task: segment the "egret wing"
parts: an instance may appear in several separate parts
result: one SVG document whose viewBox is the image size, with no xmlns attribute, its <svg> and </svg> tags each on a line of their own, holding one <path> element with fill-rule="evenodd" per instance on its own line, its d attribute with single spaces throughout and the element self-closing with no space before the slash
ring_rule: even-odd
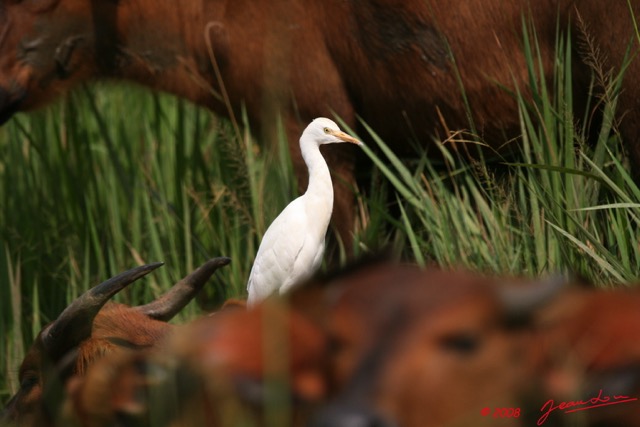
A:
<svg viewBox="0 0 640 427">
<path fill-rule="evenodd" d="M 325 245 L 324 236 L 319 242 L 315 236 L 307 235 L 299 253 L 294 263 L 294 266 L 291 274 L 288 278 L 282 285 L 279 290 L 281 294 L 289 291 L 294 286 L 310 277 L 317 271 L 321 264 Z"/>
<path fill-rule="evenodd" d="M 292 273 L 296 260 L 304 246 L 307 225 L 303 207 L 300 199 L 296 199 L 288 205 L 269 227 L 264 235 L 251 271 L 247 287 L 249 294 L 249 302 L 257 301 L 265 298 L 277 291 Z"/>
</svg>

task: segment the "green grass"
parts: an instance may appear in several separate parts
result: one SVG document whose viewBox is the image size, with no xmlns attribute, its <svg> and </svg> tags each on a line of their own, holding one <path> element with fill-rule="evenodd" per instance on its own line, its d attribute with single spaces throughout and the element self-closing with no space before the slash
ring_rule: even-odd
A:
<svg viewBox="0 0 640 427">
<path fill-rule="evenodd" d="M 0 289 L 0 354 L 7 355 L 0 369 L 0 399 L 15 388 L 15 371 L 24 351 L 42 325 L 56 317 L 69 301 L 93 285 L 119 272 L 141 263 L 164 261 L 166 265 L 139 284 L 134 284 L 116 297 L 123 303 L 147 302 L 210 257 L 230 256 L 234 262 L 218 272 L 199 303 L 207 309 L 214 307 L 230 296 L 242 295 L 259 239 L 269 222 L 297 191 L 285 149 L 261 150 L 248 135 L 235 136 L 229 123 L 218 119 L 210 113 L 168 96 L 155 96 L 136 88 L 100 87 L 77 92 L 68 100 L 42 112 L 18 116 L 0 130 L 0 279 L 4 285 Z M 192 317 L 199 309 L 192 303 L 181 317 Z"/>
<path fill-rule="evenodd" d="M 211 256 L 230 256 L 233 263 L 218 272 L 199 303 L 208 310 L 229 296 L 242 295 L 258 242 L 272 218 L 295 196 L 297 190 L 285 141 L 277 147 L 260 147 L 248 133 L 237 135 L 230 123 L 179 100 L 129 87 L 100 86 L 78 91 L 66 101 L 44 111 L 16 117 L 0 130 L 0 352 L 0 402 L 16 389 L 16 369 L 23 353 L 43 324 L 54 318 L 79 293 L 104 279 L 137 264 L 161 260 L 167 265 L 117 296 L 119 301 L 136 304 L 148 301 Z M 359 221 L 355 237 L 355 255 L 390 246 L 397 257 L 425 264 L 467 267 L 478 271 L 535 275 L 560 271 L 575 271 L 601 285 L 633 281 L 640 273 L 640 190 L 629 175 L 623 148 L 612 121 L 620 76 L 595 78 L 593 88 L 605 88 L 603 96 L 592 101 L 604 104 L 605 118 L 594 142 L 587 145 L 586 117 L 575 117 L 571 93 L 570 38 L 558 37 L 558 60 L 551 87 L 545 87 L 538 62 L 535 35 L 525 30 L 533 101 L 525 100 L 518 91 L 512 95 L 519 101 L 522 133 L 521 152 L 516 159 L 506 159 L 498 169 L 459 157 L 436 141 L 446 161 L 438 167 L 425 156 L 410 160 L 400 159 L 364 124 L 373 143 L 365 149 L 373 164 L 373 174 L 358 193 Z M 199 308 L 192 303 L 177 321 L 197 315 Z"/>
<path fill-rule="evenodd" d="M 365 150 L 399 195 L 397 201 L 398 219 L 388 219 L 395 227 L 387 241 L 393 242 L 396 253 L 404 252 L 420 263 L 432 262 L 447 266 L 462 266 L 481 271 L 535 276 L 558 271 L 578 273 L 598 284 L 625 283 L 636 280 L 640 272 L 640 190 L 629 174 L 620 138 L 615 131 L 613 118 L 622 75 L 595 76 L 593 91 L 601 90 L 602 95 L 591 100 L 602 104 L 604 118 L 599 129 L 590 129 L 598 136 L 592 144 L 587 144 L 587 117 L 576 117 L 573 110 L 570 51 L 571 37 L 558 37 L 556 49 L 558 56 L 550 87 L 545 86 L 534 33 L 529 33 L 526 24 L 524 45 L 530 76 L 531 101 L 522 96 L 523 88 L 513 93 L 519 104 L 522 135 L 518 159 L 505 159 L 500 170 L 479 162 L 472 162 L 458 157 L 440 142 L 435 142 L 446 160 L 445 167 L 436 168 L 426 156 L 410 164 L 396 157 L 390 148 L 365 124 L 378 150 Z"/>
</svg>

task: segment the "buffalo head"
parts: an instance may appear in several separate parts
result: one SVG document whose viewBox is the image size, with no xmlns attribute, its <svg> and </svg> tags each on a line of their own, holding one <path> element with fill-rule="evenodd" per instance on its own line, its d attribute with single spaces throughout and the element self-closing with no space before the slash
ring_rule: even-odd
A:
<svg viewBox="0 0 640 427">
<path fill-rule="evenodd" d="M 106 53 L 115 51 L 116 38 L 109 33 L 110 21 L 109 17 L 114 15 L 117 2 L 78 0 L 0 0 L 0 124 L 6 122 L 15 112 L 30 110 L 45 104 L 96 73 L 100 63 L 111 61 L 115 55 Z M 112 45 L 109 49 L 105 48 L 104 43 Z"/>
<path fill-rule="evenodd" d="M 122 304 L 108 303 L 109 299 L 128 285 L 162 265 L 157 263 L 137 267 L 120 274 L 90 289 L 70 304 L 55 321 L 44 327 L 27 353 L 19 369 L 20 388 L 7 404 L 0 420 L 0 424 L 33 425 L 34 415 L 40 410 L 44 389 L 60 389 L 52 382 L 63 381 L 72 374 L 81 374 L 102 355 L 122 346 L 129 348 L 144 348 L 151 347 L 164 336 L 171 326 L 166 322 L 191 301 L 213 273 L 220 267 L 229 263 L 229 258 L 214 258 L 174 285 L 167 293 L 151 303 L 142 306 L 130 307 Z"/>
</svg>

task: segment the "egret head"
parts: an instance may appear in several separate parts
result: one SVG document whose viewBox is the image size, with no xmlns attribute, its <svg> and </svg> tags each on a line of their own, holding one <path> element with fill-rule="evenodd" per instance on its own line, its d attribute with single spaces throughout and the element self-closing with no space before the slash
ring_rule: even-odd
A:
<svg viewBox="0 0 640 427">
<path fill-rule="evenodd" d="M 310 123 L 304 131 L 301 139 L 313 141 L 318 145 L 337 143 L 342 143 L 346 142 L 361 145 L 362 142 L 341 131 L 337 124 L 333 121 L 327 118 L 316 118 Z"/>
</svg>

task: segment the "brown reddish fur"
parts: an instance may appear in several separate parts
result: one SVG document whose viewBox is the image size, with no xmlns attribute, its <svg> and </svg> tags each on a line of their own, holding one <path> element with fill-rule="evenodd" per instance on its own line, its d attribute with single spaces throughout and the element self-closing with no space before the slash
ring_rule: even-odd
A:
<svg viewBox="0 0 640 427">
<path fill-rule="evenodd" d="M 80 344 L 75 370 L 76 374 L 83 375 L 88 367 L 97 359 L 117 350 L 122 347 L 112 342 L 109 338 L 117 338 L 139 348 L 144 348 L 154 346 L 174 327 L 166 322 L 152 319 L 126 305 L 114 303 L 108 303 L 96 316 L 91 337 Z"/>
<path fill-rule="evenodd" d="M 297 140 L 304 126 L 314 117 L 336 114 L 357 129 L 356 115 L 360 116 L 400 153 L 408 152 L 414 137 L 427 148 L 434 134 L 446 139 L 437 111 L 442 113 L 448 130 L 470 129 L 455 69 L 459 72 L 477 131 L 495 149 L 520 132 L 515 99 L 499 86 L 524 89 L 528 82 L 522 49 L 521 16 L 527 15 L 535 25 L 545 73 L 551 75 L 557 15 L 562 30 L 571 22 L 576 47 L 578 11 L 597 47 L 605 54 L 603 69 L 619 67 L 633 32 L 626 0 L 544 0 L 511 2 L 410 0 L 343 1 L 339 0 L 213 0 L 167 1 L 49 0 L 16 2 L 3 0 L 0 27 L 7 30 L 0 52 L 0 116 L 7 118 L 13 111 L 34 108 L 90 78 L 126 79 L 182 96 L 222 114 L 238 116 L 245 105 L 249 119 L 264 140 L 274 140 L 277 117 L 282 118 L 301 186 L 307 178 Z M 626 117 L 620 128 L 635 159 L 640 161 L 640 92 L 640 65 L 636 58 L 628 69 L 619 108 Z M 341 236 L 348 241 L 353 221 L 353 208 L 348 186 L 338 185 L 335 198 L 337 222 Z M 333 170 L 349 183 L 353 182 L 352 155 L 330 150 L 326 153 Z M 579 60 L 574 66 L 578 100 L 586 94 L 590 69 Z M 20 43 L 44 36 L 44 47 L 26 55 L 18 56 Z M 63 51 L 62 57 L 62 65 L 55 66 L 54 52 Z M 20 105 L 14 104 L 23 92 L 27 95 Z M 213 49 L 214 65 L 207 47 L 209 41 Z M 633 0 L 633 10 L 640 10 L 640 2 Z"/>
<path fill-rule="evenodd" d="M 249 311 L 236 309 L 223 311 L 197 320 L 176 330 L 160 351 L 139 352 L 103 359 L 89 368 L 86 376 L 73 378 L 68 387 L 69 397 L 64 406 L 62 424 L 71 422 L 75 425 L 91 427 L 107 426 L 124 417 L 137 426 L 149 419 L 149 412 L 160 413 L 159 405 L 172 406 L 165 413 L 165 422 L 173 427 L 198 425 L 217 426 L 234 425 L 243 420 L 249 419 L 257 425 L 263 425 L 264 414 L 258 396 L 248 399 L 243 393 L 243 384 L 252 384 L 256 387 L 265 387 L 270 378 L 287 379 L 292 396 L 302 400 L 292 401 L 291 425 L 303 425 L 306 404 L 318 401 L 325 393 L 323 372 L 325 348 L 324 339 L 320 331 L 299 314 L 291 311 L 284 305 L 270 301 Z M 164 395 L 172 396 L 171 402 L 161 401 Z"/>
<path fill-rule="evenodd" d="M 83 375 L 89 366 L 105 355 L 119 351 L 122 347 L 111 342 L 107 338 L 117 338 L 142 348 L 155 345 L 172 328 L 170 324 L 152 319 L 126 305 L 114 303 L 107 303 L 94 319 L 92 336 L 80 343 L 72 374 Z M 43 351 L 40 334 L 27 353 L 19 369 L 19 379 L 21 386 L 13 401 L 7 405 L 5 417 L 19 426 L 28 426 L 33 425 L 33 417 L 38 411 L 43 389 L 47 386 L 48 379 L 55 377 L 54 373 L 45 370 L 47 356 Z M 33 379 L 32 387 L 22 387 L 26 379 Z"/>
<path fill-rule="evenodd" d="M 256 417 L 259 426 L 263 416 L 260 403 L 246 401 L 242 393 L 242 381 L 262 382 L 271 375 L 287 381 L 295 395 L 310 403 L 317 403 L 346 391 L 357 378 L 362 362 L 379 351 L 383 357 L 373 371 L 364 373 L 371 377 L 363 399 L 403 427 L 422 426 L 427 418 L 433 427 L 461 420 L 480 425 L 479 410 L 485 406 L 514 406 L 515 391 L 530 381 L 528 358 L 521 352 L 526 338 L 505 328 L 501 304 L 495 293 L 498 280 L 467 273 L 420 269 L 381 262 L 325 282 L 321 281 L 298 290 L 291 297 L 290 306 L 277 301 L 267 301 L 253 310 L 228 310 L 203 318 L 181 328 L 162 350 L 104 359 L 91 367 L 85 377 L 78 377 L 71 382 L 64 415 L 76 425 L 93 426 L 109 425 L 117 417 L 143 421 L 158 405 L 157 401 L 143 399 L 139 396 L 175 396 L 172 426 L 193 425 L 222 425 L 235 417 Z M 478 349 L 467 354 L 447 348 L 446 341 L 468 336 L 479 341 Z M 305 425 L 309 413 L 298 402 L 293 402 L 292 425 Z M 503 421 L 490 418 L 490 425 L 516 425 L 518 420 Z"/>
<path fill-rule="evenodd" d="M 392 425 L 412 426 L 503 425 L 519 425 L 519 420 L 484 418 L 478 415 L 483 407 L 515 407 L 517 400 L 517 392 L 524 389 L 531 379 L 533 364 L 525 350 L 531 335 L 525 330 L 510 330 L 504 307 L 497 294 L 498 287 L 513 280 L 492 278 L 470 273 L 433 269 L 421 270 L 414 267 L 383 263 L 366 268 L 324 284 L 320 283 L 292 294 L 292 306 L 306 313 L 322 325 L 330 343 L 328 382 L 330 395 L 338 397 L 337 403 L 349 405 L 355 402 L 376 409 L 368 415 L 390 420 Z M 339 419 L 321 418 L 324 422 L 317 425 L 342 425 Z M 468 339 L 478 346 L 468 350 L 456 348 Z M 326 303 L 327 311 L 318 310 L 312 301 Z"/>
<path fill-rule="evenodd" d="M 197 293 L 216 270 L 230 262 L 230 258 L 218 257 L 209 260 L 178 282 L 167 292 L 151 303 L 134 307 L 108 302 L 109 298 L 137 279 L 159 267 L 163 263 L 154 263 L 133 268 L 102 283 L 89 290 L 70 303 L 55 321 L 45 327 L 37 336 L 20 366 L 19 375 L 20 387 L 4 408 L 0 418 L 0 424 L 23 426 L 42 425 L 55 419 L 62 386 L 70 376 L 80 377 L 86 373 L 87 369 L 106 355 L 114 356 L 124 349 L 138 351 L 155 346 L 173 327 L 166 322 L 178 313 Z M 48 7 L 48 3 L 44 0 L 29 7 Z"/>
<path fill-rule="evenodd" d="M 639 290 L 621 290 L 573 291 L 563 296 L 540 316 L 537 348 L 541 350 L 542 361 L 539 378 L 543 387 L 539 393 L 541 404 L 550 398 L 558 402 L 588 399 L 596 396 L 599 389 L 603 389 L 603 396 L 624 395 L 640 398 L 640 294 Z M 586 412 L 588 422 L 584 425 L 618 425 L 625 426 L 640 425 L 640 412 L 637 401 Z M 564 414 L 554 414 L 545 425 L 553 425 L 553 420 L 566 418 Z M 614 380 L 615 376 L 624 376 L 630 384 Z"/>
<path fill-rule="evenodd" d="M 275 301 L 263 304 L 254 309 L 223 311 L 209 317 L 200 319 L 185 327 L 179 333 L 174 335 L 171 344 L 177 354 L 189 364 L 207 375 L 213 375 L 208 369 L 225 369 L 233 375 L 239 375 L 260 380 L 270 374 L 281 376 L 285 372 L 291 376 L 292 389 L 298 396 L 314 400 L 325 394 L 318 367 L 322 364 L 324 348 L 324 340 L 319 330 L 298 313 L 289 309 L 284 305 Z"/>
</svg>

